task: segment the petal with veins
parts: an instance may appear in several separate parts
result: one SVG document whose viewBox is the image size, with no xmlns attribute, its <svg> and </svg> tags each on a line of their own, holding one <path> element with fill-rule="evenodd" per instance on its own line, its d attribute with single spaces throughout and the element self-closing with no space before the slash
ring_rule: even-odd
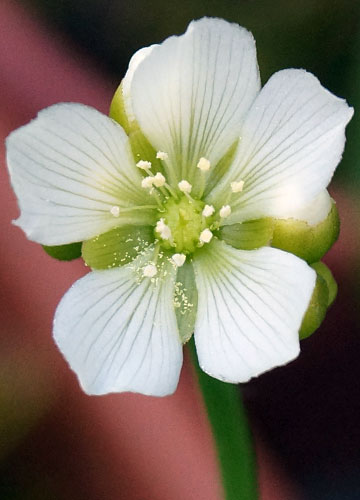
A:
<svg viewBox="0 0 360 500">
<path fill-rule="evenodd" d="M 132 264 L 117 269 L 92 272 L 75 283 L 61 301 L 56 312 L 54 324 L 54 337 L 61 351 L 77 375 L 84 390 L 89 394 L 102 394 L 113 392 L 131 391 L 151 395 L 163 396 L 173 393 L 176 388 L 182 363 L 182 348 L 173 305 L 174 281 L 175 270 L 172 265 L 167 263 L 167 277 L 136 280 Z"/>
<path fill-rule="evenodd" d="M 193 261 L 198 292 L 198 310 L 195 328 L 195 340 L 200 365 L 204 371 L 219 379 L 232 383 L 245 382 L 251 378 L 294 359 L 299 354 L 299 344 L 298 331 L 311 297 L 315 282 L 315 272 L 304 262 L 291 254 L 267 247 L 252 251 L 237 250 L 216 239 Z"/>
<path fill-rule="evenodd" d="M 253 104 L 243 124 L 238 150 L 228 173 L 209 195 L 207 202 L 227 198 L 230 183 L 239 179 L 244 180 L 243 192 L 233 195 L 231 204 L 232 215 L 223 223 L 227 224 L 269 216 L 286 218 L 296 211 L 307 205 L 326 188 L 341 157 L 345 142 L 345 127 L 354 112 L 343 99 L 338 98 L 322 87 L 317 78 L 303 70 L 290 69 L 277 72 L 266 84 Z"/>
<path fill-rule="evenodd" d="M 21 216 L 16 222 L 25 232 L 30 239 L 46 245 L 60 245 L 88 239 L 122 224 L 151 224 L 156 210 L 137 210 L 129 212 L 129 208 L 139 205 L 153 204 L 153 199 L 141 189 L 141 175 L 135 166 L 127 137 L 121 127 L 114 121 L 92 108 L 79 104 L 58 104 L 41 111 L 36 119 L 12 133 L 7 140 L 8 162 L 12 184 L 19 201 Z M 115 218 L 111 211 L 114 206 L 119 207 L 119 214 Z"/>
<path fill-rule="evenodd" d="M 240 126 L 247 111 L 259 91 L 260 85 L 254 39 L 248 31 L 235 24 L 231 24 L 223 20 L 206 18 L 192 22 L 184 35 L 179 37 L 170 37 L 160 45 L 154 47 L 138 65 L 133 73 L 130 88 L 132 107 L 136 120 L 154 148 L 168 152 L 167 168 L 168 176 L 173 184 L 185 177 L 192 183 L 202 175 L 197 166 L 200 159 L 204 156 L 214 167 L 225 154 L 240 134 Z"/>
</svg>

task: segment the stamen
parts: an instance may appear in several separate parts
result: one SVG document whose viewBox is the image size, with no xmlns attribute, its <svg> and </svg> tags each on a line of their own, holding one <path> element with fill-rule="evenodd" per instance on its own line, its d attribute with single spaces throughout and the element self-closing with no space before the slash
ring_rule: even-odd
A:
<svg viewBox="0 0 360 500">
<path fill-rule="evenodd" d="M 140 169 L 144 170 L 148 170 L 151 169 L 152 163 L 148 161 L 141 160 L 135 164 Z"/>
<path fill-rule="evenodd" d="M 230 184 L 232 192 L 235 193 L 241 192 L 243 190 L 244 182 L 245 181 L 241 180 L 239 181 L 235 181 Z"/>
<path fill-rule="evenodd" d="M 141 184 L 142 188 L 147 189 L 151 189 L 153 186 L 153 181 L 154 177 L 149 176 L 142 179 Z"/>
<path fill-rule="evenodd" d="M 147 264 L 143 269 L 143 276 L 146 277 L 150 278 L 154 277 L 157 273 L 157 267 L 153 264 Z"/>
<path fill-rule="evenodd" d="M 159 171 L 152 179 L 152 184 L 156 187 L 162 187 L 166 182 L 166 180 L 164 176 Z"/>
<path fill-rule="evenodd" d="M 220 209 L 219 213 L 221 218 L 225 218 L 228 217 L 231 213 L 231 207 L 229 205 L 225 205 Z"/>
<path fill-rule="evenodd" d="M 215 211 L 215 208 L 211 205 L 205 205 L 204 210 L 203 208 L 202 214 L 204 217 L 208 217 L 212 215 Z"/>
<path fill-rule="evenodd" d="M 171 259 L 177 267 L 181 267 L 185 262 L 186 258 L 186 256 L 185 254 L 177 253 L 172 255 Z"/>
<path fill-rule="evenodd" d="M 165 160 L 168 159 L 168 153 L 162 151 L 158 151 L 156 154 L 156 158 L 161 160 Z"/>
<path fill-rule="evenodd" d="M 211 166 L 211 164 L 209 160 L 203 157 L 201 157 L 197 165 L 197 169 L 198 167 L 201 171 L 205 172 L 209 170 Z"/>
<path fill-rule="evenodd" d="M 201 243 L 209 243 L 211 240 L 213 236 L 213 233 L 207 228 L 200 233 L 200 235 L 199 239 Z"/>
<path fill-rule="evenodd" d="M 170 227 L 166 225 L 163 218 L 162 218 L 157 222 L 155 230 L 160 236 L 163 240 L 170 240 L 172 236 Z"/>
<path fill-rule="evenodd" d="M 120 207 L 118 206 L 114 206 L 110 209 L 110 213 L 115 217 L 119 217 L 120 211 Z"/>
<path fill-rule="evenodd" d="M 178 183 L 178 187 L 181 192 L 189 194 L 190 193 L 192 189 L 192 186 L 188 181 L 184 180 L 183 180 Z"/>
</svg>

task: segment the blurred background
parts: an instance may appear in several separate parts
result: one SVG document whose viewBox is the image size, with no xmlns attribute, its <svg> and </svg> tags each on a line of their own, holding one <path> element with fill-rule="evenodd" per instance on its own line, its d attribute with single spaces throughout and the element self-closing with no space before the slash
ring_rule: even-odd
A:
<svg viewBox="0 0 360 500">
<path fill-rule="evenodd" d="M 126 70 L 129 59 L 137 49 L 183 32 L 191 19 L 206 16 L 219 16 L 247 27 L 256 37 L 262 82 L 280 68 L 303 67 L 316 75 L 323 85 L 355 106 L 355 115 L 347 130 L 348 144 L 330 190 L 337 202 L 343 226 L 340 238 L 326 258 L 339 284 L 339 295 L 321 328 L 302 344 L 302 354 L 296 361 L 262 376 L 241 387 L 257 446 L 261 499 L 266 500 L 352 500 L 360 499 L 360 358 L 359 304 L 360 196 L 360 74 L 360 3 L 353 0 L 183 0 L 180 4 L 163 0 L 0 0 L 0 122 L 1 148 L 0 191 L 1 208 L 0 267 L 0 500 L 222 500 L 211 436 L 191 368 L 186 361 L 177 393 L 173 397 L 158 399 L 129 394 L 90 398 L 82 394 L 74 377 L 51 341 L 51 324 L 55 307 L 66 289 L 86 271 L 81 262 L 59 263 L 47 256 L 38 245 L 28 242 L 20 230 L 9 223 L 19 214 L 5 168 L 3 139 L 13 129 L 31 120 L 41 108 L 62 100 L 87 103 L 106 113 L 112 96 Z"/>
</svg>

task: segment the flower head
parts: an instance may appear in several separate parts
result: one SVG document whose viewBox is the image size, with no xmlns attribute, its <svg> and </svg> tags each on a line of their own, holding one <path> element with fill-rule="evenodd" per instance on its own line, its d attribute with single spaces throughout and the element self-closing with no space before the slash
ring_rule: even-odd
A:
<svg viewBox="0 0 360 500">
<path fill-rule="evenodd" d="M 50 246 L 82 242 L 82 256 L 92 271 L 73 285 L 58 306 L 54 322 L 55 340 L 88 394 L 132 391 L 155 395 L 171 394 L 177 385 L 182 362 L 182 345 L 194 333 L 201 368 L 223 381 L 241 382 L 293 359 L 299 352 L 298 332 L 312 296 L 317 274 L 308 264 L 318 261 L 336 238 L 335 209 L 326 189 L 344 149 L 344 130 L 353 113 L 346 103 L 323 88 L 315 77 L 303 70 L 288 69 L 276 73 L 261 90 L 253 36 L 245 29 L 222 20 L 205 18 L 191 23 L 186 33 L 137 52 L 130 61 L 129 69 L 113 100 L 110 118 L 89 107 L 78 104 L 58 104 L 41 111 L 34 121 L 12 133 L 8 139 L 8 167 L 22 214 L 16 222 L 31 240 Z M 299 244 L 298 234 L 311 242 L 311 252 Z"/>
</svg>

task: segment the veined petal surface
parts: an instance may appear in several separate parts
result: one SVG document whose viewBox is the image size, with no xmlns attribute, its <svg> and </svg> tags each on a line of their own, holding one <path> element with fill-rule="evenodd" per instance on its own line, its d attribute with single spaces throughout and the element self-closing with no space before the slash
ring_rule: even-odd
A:
<svg viewBox="0 0 360 500">
<path fill-rule="evenodd" d="M 54 324 L 54 336 L 58 346 L 77 375 L 84 390 L 89 394 L 101 394 L 126 391 L 137 392 L 149 395 L 163 396 L 173 393 L 176 389 L 182 364 L 182 347 L 177 327 L 173 303 L 174 279 L 174 269 L 169 263 L 166 278 L 159 279 L 136 279 L 133 264 L 110 270 L 92 272 L 75 283 L 62 299 L 56 312 Z"/>
<path fill-rule="evenodd" d="M 219 19 L 205 18 L 191 23 L 183 36 L 169 38 L 160 45 L 154 46 L 133 72 L 130 89 L 133 112 L 142 130 L 156 150 L 165 151 L 169 156 L 166 164 L 170 178 L 173 183 L 186 179 L 195 185 L 196 176 L 200 175 L 196 165 L 201 157 L 207 158 L 213 167 L 223 157 L 240 134 L 240 124 L 259 90 L 260 84 L 254 39 L 246 29 Z"/>
<path fill-rule="evenodd" d="M 88 239 L 105 232 L 121 224 L 143 224 L 153 223 L 154 213 L 153 209 L 129 211 L 130 208 L 139 205 L 153 205 L 153 200 L 141 187 L 141 176 L 135 166 L 127 136 L 117 123 L 94 109 L 80 104 L 58 104 L 41 111 L 36 119 L 12 133 L 7 139 L 8 161 L 12 184 L 19 201 L 21 216 L 16 222 L 25 232 L 30 239 L 46 245 L 59 245 Z M 119 207 L 115 217 L 110 211 L 113 207 Z"/>
<path fill-rule="evenodd" d="M 290 69 L 277 72 L 263 88 L 250 109 L 243 124 L 239 146 L 232 165 L 227 174 L 209 196 L 208 203 L 217 200 L 219 204 L 222 198 L 227 198 L 231 181 L 244 181 L 243 192 L 234 194 L 232 200 L 232 215 L 223 222 L 227 224 L 268 216 L 285 217 L 309 203 L 326 188 L 341 157 L 345 142 L 345 127 L 354 112 L 343 99 L 338 98 L 322 87 L 317 78 L 303 70 Z"/>
<path fill-rule="evenodd" d="M 246 382 L 251 378 L 294 359 L 299 353 L 298 331 L 311 297 L 315 282 L 316 273 L 301 260 L 291 254 L 267 247 L 251 251 L 237 250 L 215 239 L 212 244 L 194 259 L 195 274 L 198 291 L 198 312 L 195 327 L 195 340 L 200 365 L 205 372 L 218 379 L 233 383 Z"/>
</svg>

